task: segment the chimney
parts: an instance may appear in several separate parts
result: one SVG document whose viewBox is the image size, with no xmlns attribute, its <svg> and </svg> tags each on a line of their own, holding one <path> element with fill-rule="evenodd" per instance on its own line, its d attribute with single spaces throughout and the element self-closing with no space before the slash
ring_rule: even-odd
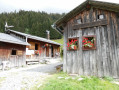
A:
<svg viewBox="0 0 119 90">
<path fill-rule="evenodd" d="M 47 39 L 50 39 L 50 31 L 48 30 L 46 30 L 47 35 Z"/>
<path fill-rule="evenodd" d="M 12 25 L 10 26 L 9 27 L 6 21 L 5 24 L 5 31 L 7 34 L 8 30 L 7 29 L 15 26 Z"/>
</svg>

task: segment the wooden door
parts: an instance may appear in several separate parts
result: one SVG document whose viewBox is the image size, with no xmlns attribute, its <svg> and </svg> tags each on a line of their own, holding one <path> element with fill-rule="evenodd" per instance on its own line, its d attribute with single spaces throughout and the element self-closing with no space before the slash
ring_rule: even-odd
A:
<svg viewBox="0 0 119 90">
<path fill-rule="evenodd" d="M 49 57 L 49 47 L 46 47 L 46 57 Z"/>
</svg>

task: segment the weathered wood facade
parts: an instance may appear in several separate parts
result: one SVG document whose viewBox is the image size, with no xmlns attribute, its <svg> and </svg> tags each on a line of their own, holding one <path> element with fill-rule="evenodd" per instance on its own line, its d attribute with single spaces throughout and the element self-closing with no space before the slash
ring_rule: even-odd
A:
<svg viewBox="0 0 119 90">
<path fill-rule="evenodd" d="M 28 39 L 28 44 L 29 42 L 30 46 L 25 47 L 29 49 L 27 50 L 34 50 L 34 52 L 37 52 L 33 54 L 29 56 L 30 55 L 26 55 L 27 57 L 25 58 L 29 59 L 31 58 L 32 59 L 39 59 L 40 61 L 40 58 L 49 57 L 55 57 L 56 55 L 56 53 L 60 53 L 60 45 L 56 45 L 49 43 L 48 43 L 41 41 L 30 39 Z M 44 46 L 47 44 L 49 46 Z M 37 47 L 37 48 L 36 49 L 36 47 Z"/>
<path fill-rule="evenodd" d="M 47 39 L 35 36 L 34 36 L 27 34 L 23 33 L 8 29 L 7 31 L 6 29 L 6 33 L 0 33 L 0 67 L 2 66 L 4 67 L 6 63 L 9 63 L 10 67 L 17 67 L 26 65 L 27 61 L 37 61 L 37 62 L 41 60 L 41 58 L 48 57 L 55 57 L 56 55 L 56 53 L 60 53 L 60 46 L 61 44 L 55 42 Z"/>
<path fill-rule="evenodd" d="M 9 61 L 11 69 L 13 67 L 18 67 L 27 65 L 26 64 L 26 56 L 25 52 L 26 50 L 26 46 L 24 45 L 11 44 L 11 43 L 0 42 L 0 65 L 1 65 L 3 61 Z"/>
<path fill-rule="evenodd" d="M 38 61 L 43 58 L 48 57 L 53 57 L 57 56 L 56 54 L 58 53 L 59 55 L 60 51 L 60 46 L 61 44 L 55 42 L 47 39 L 31 35 L 19 32 L 12 30 L 9 29 L 7 32 L 9 34 L 14 37 L 19 39 L 30 44 L 31 45 L 26 46 L 26 60 L 29 61 Z"/>
<path fill-rule="evenodd" d="M 94 76 L 92 75 L 101 77 L 106 76 L 110 76 L 115 78 L 119 78 L 119 17 L 117 12 L 115 8 L 119 8 L 119 5 L 115 4 L 108 3 L 104 2 L 94 1 L 90 0 L 92 1 L 87 1 L 80 5 L 65 16 L 60 20 L 55 23 L 57 28 L 63 27 L 64 29 L 64 60 L 63 71 L 69 73 L 75 73 L 81 75 L 92 76 Z M 82 37 L 85 36 L 89 36 L 91 35 L 95 35 L 96 37 L 96 49 L 92 50 L 83 50 Z M 75 37 L 79 38 L 78 41 L 79 45 L 79 49 L 74 51 L 71 51 L 67 50 L 67 40 L 70 38 L 75 38 Z M 81 19 L 83 19 L 82 20 L 81 24 L 77 24 L 76 21 L 76 20 Z M 99 19 L 99 15 L 103 15 L 104 17 L 103 19 Z M 106 5 L 108 7 L 102 7 Z"/>
<path fill-rule="evenodd" d="M 8 34 L 2 33 L 0 33 L 0 67 L 3 66 L 4 68 L 5 65 L 9 63 L 9 67 L 11 68 L 12 67 L 18 67 L 26 65 L 25 61 L 26 63 L 26 45 L 30 45 L 28 43 L 14 37 Z"/>
</svg>

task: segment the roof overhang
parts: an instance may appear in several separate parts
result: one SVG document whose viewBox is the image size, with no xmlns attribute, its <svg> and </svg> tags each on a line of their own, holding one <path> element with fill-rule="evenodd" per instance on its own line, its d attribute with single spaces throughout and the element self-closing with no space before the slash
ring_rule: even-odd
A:
<svg viewBox="0 0 119 90">
<path fill-rule="evenodd" d="M 41 41 L 47 43 L 53 44 L 56 45 L 61 46 L 62 44 L 55 42 L 51 40 L 49 40 L 45 38 L 40 37 L 31 35 L 29 34 L 27 34 L 20 32 L 8 29 L 8 31 L 21 35 L 27 38 L 27 39 L 31 39 Z"/>
<path fill-rule="evenodd" d="M 0 42 L 10 43 L 15 44 L 27 46 L 31 45 L 28 43 L 20 43 L 22 42 L 18 43 L 20 42 L 15 42 L 4 40 L 0 40 Z"/>
<path fill-rule="evenodd" d="M 119 4 L 106 2 L 98 1 L 91 0 L 87 0 L 72 10 L 63 17 L 58 20 L 54 23 L 55 28 L 58 28 L 62 26 L 63 28 L 63 25 L 67 23 L 70 19 L 74 17 L 78 14 L 84 10 L 85 10 L 88 8 L 85 6 L 90 5 L 92 6 L 90 7 L 97 8 L 110 11 L 117 12 L 118 14 L 119 10 Z M 60 30 L 58 29 L 57 29 L 58 31 Z M 60 31 L 61 33 L 63 32 L 61 31 Z"/>
<path fill-rule="evenodd" d="M 22 41 L 18 39 L 7 34 L 1 33 L 0 32 L 1 37 L 0 35 L 0 42 L 10 43 L 15 44 L 22 45 L 26 45 L 24 46 L 31 45 L 29 43 Z"/>
</svg>

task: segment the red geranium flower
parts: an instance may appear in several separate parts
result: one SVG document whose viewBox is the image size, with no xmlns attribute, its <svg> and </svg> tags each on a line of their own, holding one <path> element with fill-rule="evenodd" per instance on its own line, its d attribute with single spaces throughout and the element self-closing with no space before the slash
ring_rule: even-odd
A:
<svg viewBox="0 0 119 90">
<path fill-rule="evenodd" d="M 83 38 L 86 40 L 88 40 L 88 38 Z"/>
<path fill-rule="evenodd" d="M 74 46 L 74 50 L 76 50 L 76 46 Z"/>
<path fill-rule="evenodd" d="M 73 39 L 70 41 L 73 42 Z"/>
<path fill-rule="evenodd" d="M 81 42 L 85 42 L 85 40 L 84 40 Z"/>
<path fill-rule="evenodd" d="M 88 41 L 88 43 L 91 43 L 91 41 Z"/>
<path fill-rule="evenodd" d="M 67 44 L 66 48 L 67 46 L 67 50 L 73 50 L 71 49 L 76 50 L 77 48 L 77 41 L 79 40 L 75 39 L 71 39 Z"/>
</svg>

